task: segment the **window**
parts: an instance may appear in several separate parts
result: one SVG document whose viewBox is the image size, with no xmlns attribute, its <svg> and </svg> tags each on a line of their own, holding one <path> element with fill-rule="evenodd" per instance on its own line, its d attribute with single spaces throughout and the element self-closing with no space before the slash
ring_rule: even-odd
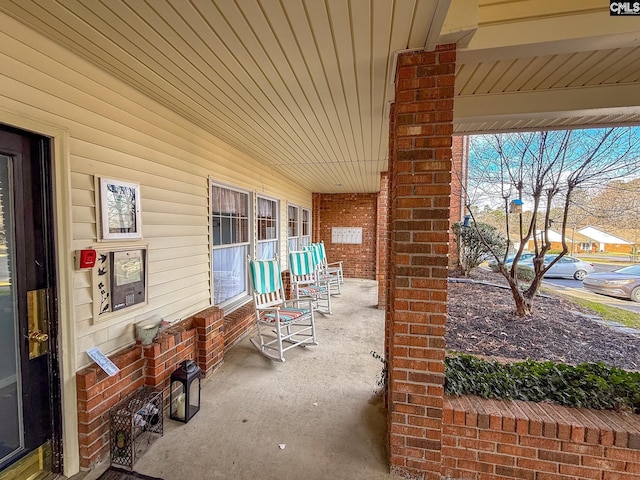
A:
<svg viewBox="0 0 640 480">
<path fill-rule="evenodd" d="M 306 246 L 311 244 L 311 210 L 302 208 L 302 223 L 301 242 L 302 246 Z"/>
<path fill-rule="evenodd" d="M 249 193 L 227 187 L 211 184 L 212 278 L 212 297 L 214 305 L 229 304 L 248 294 L 248 279 L 246 258 L 250 251 L 250 222 Z"/>
<path fill-rule="evenodd" d="M 261 197 L 257 197 L 257 259 L 262 260 L 273 259 L 278 252 L 278 202 L 272 199 Z"/>
<path fill-rule="evenodd" d="M 293 251 L 302 250 L 304 246 L 311 244 L 311 211 L 308 209 L 289 204 L 288 207 L 288 247 L 289 251 Z"/>
<path fill-rule="evenodd" d="M 299 238 L 300 231 L 299 224 L 299 207 L 292 205 L 288 205 L 288 247 L 289 251 L 296 251 L 300 249 Z"/>
</svg>

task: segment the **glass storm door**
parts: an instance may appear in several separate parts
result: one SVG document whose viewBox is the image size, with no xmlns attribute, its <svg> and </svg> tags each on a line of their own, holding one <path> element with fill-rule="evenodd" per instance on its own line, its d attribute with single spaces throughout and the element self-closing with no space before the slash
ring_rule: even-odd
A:
<svg viewBox="0 0 640 480">
<path fill-rule="evenodd" d="M 59 401 L 59 389 L 53 382 L 58 376 L 54 360 L 56 331 L 54 305 L 55 298 L 51 220 L 51 199 L 49 142 L 46 138 L 0 126 L 0 480 L 7 478 L 30 479 L 43 478 L 60 466 L 55 459 L 56 444 L 54 407 Z"/>
</svg>

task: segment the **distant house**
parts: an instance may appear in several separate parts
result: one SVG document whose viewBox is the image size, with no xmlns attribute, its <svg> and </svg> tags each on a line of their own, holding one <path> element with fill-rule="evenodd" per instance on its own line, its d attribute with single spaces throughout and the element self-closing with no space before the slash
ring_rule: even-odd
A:
<svg viewBox="0 0 640 480">
<path fill-rule="evenodd" d="M 630 254 L 634 252 L 636 243 L 592 226 L 588 226 L 577 230 L 580 234 L 585 236 L 588 240 L 580 244 L 581 251 L 589 252 L 620 253 L 625 253 Z"/>
<path fill-rule="evenodd" d="M 565 238 L 568 248 L 568 254 L 573 254 L 585 251 L 581 247 L 584 243 L 588 244 L 590 240 L 589 238 L 577 232 L 573 232 L 571 229 L 566 232 Z M 550 250 L 552 252 L 558 252 L 563 249 L 561 233 L 553 230 L 548 230 L 548 239 L 551 243 Z M 529 239 L 527 246 L 527 250 L 532 251 L 534 250 L 534 239 Z M 541 230 L 536 235 L 539 242 L 541 239 Z"/>
</svg>

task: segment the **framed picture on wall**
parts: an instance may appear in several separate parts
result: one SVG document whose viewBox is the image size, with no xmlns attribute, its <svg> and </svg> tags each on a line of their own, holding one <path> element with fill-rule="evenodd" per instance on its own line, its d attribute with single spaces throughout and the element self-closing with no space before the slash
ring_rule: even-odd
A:
<svg viewBox="0 0 640 480">
<path fill-rule="evenodd" d="M 142 237 L 141 228 L 140 184 L 105 178 L 100 178 L 100 185 L 101 225 L 102 239 L 138 239 Z"/>
</svg>

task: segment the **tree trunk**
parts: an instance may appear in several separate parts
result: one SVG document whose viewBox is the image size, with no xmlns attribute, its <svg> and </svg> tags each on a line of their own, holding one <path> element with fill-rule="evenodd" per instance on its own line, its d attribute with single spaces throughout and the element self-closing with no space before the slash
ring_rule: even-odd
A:
<svg viewBox="0 0 640 480">
<path fill-rule="evenodd" d="M 533 309 L 533 299 L 527 295 L 518 288 L 518 283 L 514 277 L 513 279 L 510 275 L 506 274 L 505 277 L 506 277 L 513 296 L 516 308 L 516 315 L 519 317 L 524 317 L 532 314 Z"/>
<path fill-rule="evenodd" d="M 524 317 L 532 314 L 533 306 L 532 298 L 527 298 L 520 294 L 516 296 L 514 293 L 514 298 L 516 306 L 516 315 L 519 317 Z"/>
</svg>

